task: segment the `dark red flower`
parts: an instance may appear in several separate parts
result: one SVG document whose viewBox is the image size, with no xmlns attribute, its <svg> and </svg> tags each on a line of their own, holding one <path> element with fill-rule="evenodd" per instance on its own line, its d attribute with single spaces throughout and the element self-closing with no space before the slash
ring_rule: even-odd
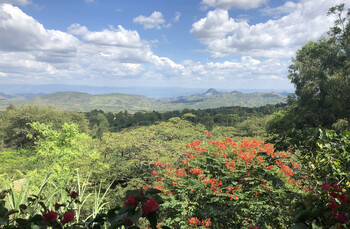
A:
<svg viewBox="0 0 350 229">
<path fill-rule="evenodd" d="M 47 213 L 42 216 L 42 217 L 44 221 L 48 221 L 53 222 L 57 220 L 57 218 L 58 214 L 56 213 L 57 212 L 51 211 Z"/>
<path fill-rule="evenodd" d="M 130 219 L 126 218 L 124 221 L 125 226 L 132 226 L 133 224 L 133 223 Z"/>
<path fill-rule="evenodd" d="M 340 196 L 340 194 L 336 193 L 333 191 L 329 193 L 329 195 L 336 198 Z"/>
<path fill-rule="evenodd" d="M 325 183 L 320 186 L 321 188 L 321 190 L 325 191 L 331 188 L 331 186 L 327 183 Z"/>
<path fill-rule="evenodd" d="M 157 210 L 159 205 L 155 200 L 153 197 L 152 199 L 148 199 L 143 203 L 146 203 L 142 206 L 142 210 L 143 212 L 142 217 L 146 217 L 150 212 L 153 212 Z"/>
<path fill-rule="evenodd" d="M 334 183 L 333 188 L 338 191 L 342 191 L 342 188 L 340 187 L 336 184 L 335 185 Z"/>
<path fill-rule="evenodd" d="M 72 199 L 76 199 L 76 198 L 78 195 L 78 193 L 74 191 L 73 190 L 70 194 L 70 196 Z"/>
<path fill-rule="evenodd" d="M 338 207 L 337 203 L 333 200 L 333 201 L 329 203 L 328 208 L 332 210 L 336 210 Z"/>
<path fill-rule="evenodd" d="M 347 202 L 347 194 L 342 194 L 344 195 L 341 195 L 337 198 L 339 199 L 341 203 L 346 204 Z"/>
<path fill-rule="evenodd" d="M 73 221 L 74 219 L 74 211 L 71 210 L 69 211 L 65 213 L 64 212 L 63 219 L 61 222 L 63 224 L 65 224 Z"/>
<path fill-rule="evenodd" d="M 61 207 L 61 205 L 57 203 L 56 202 L 54 206 L 56 211 Z"/>
<path fill-rule="evenodd" d="M 128 199 L 126 199 L 128 200 L 124 202 L 124 205 L 131 205 L 136 207 L 139 203 L 137 199 L 132 195 L 129 195 Z"/>
<path fill-rule="evenodd" d="M 337 220 L 342 223 L 344 223 L 348 224 L 349 222 L 346 217 L 343 213 L 338 213 L 340 214 L 337 214 L 336 218 L 335 216 L 336 220 Z"/>
</svg>

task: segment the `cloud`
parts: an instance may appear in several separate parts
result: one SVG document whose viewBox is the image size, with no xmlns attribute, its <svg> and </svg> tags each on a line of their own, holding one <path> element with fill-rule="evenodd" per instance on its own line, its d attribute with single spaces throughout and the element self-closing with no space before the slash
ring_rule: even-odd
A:
<svg viewBox="0 0 350 229">
<path fill-rule="evenodd" d="M 92 32 L 87 29 L 87 27 L 76 24 L 72 24 L 68 29 L 68 33 L 75 35 L 80 36 L 83 41 L 100 45 L 105 45 L 112 46 L 136 48 L 146 45 L 141 39 L 137 31 L 128 30 L 124 29 L 120 24 L 117 29 L 112 26 L 108 29 L 102 31 Z"/>
<path fill-rule="evenodd" d="M 287 3 L 283 6 L 268 10 L 271 12 L 290 12 L 278 19 L 271 19 L 264 23 L 253 24 L 251 25 L 244 21 L 239 21 L 229 16 L 228 10 L 221 9 L 217 9 L 208 12 L 207 16 L 194 23 L 190 32 L 204 45 L 206 45 L 208 52 L 212 53 L 212 58 L 219 58 L 225 56 L 250 55 L 263 58 L 278 57 L 283 57 L 287 58 L 292 56 L 297 48 L 311 40 L 316 40 L 327 31 L 332 24 L 332 19 L 326 16 L 329 7 L 333 6 L 335 3 L 324 0 L 319 1 L 305 0 L 295 4 Z M 336 1 L 341 3 L 341 0 Z"/>
<path fill-rule="evenodd" d="M 225 9 L 238 8 L 247 10 L 250 9 L 257 8 L 266 3 L 267 3 L 267 0 L 202 0 L 201 3 L 203 10 L 205 10 L 209 7 L 217 8 L 221 9 Z"/>
<path fill-rule="evenodd" d="M 40 58 L 44 62 L 46 57 L 52 59 L 49 61 L 56 61 L 60 62 L 76 54 L 76 44 L 78 41 L 75 37 L 57 30 L 47 30 L 39 23 L 31 17 L 22 12 L 19 8 L 8 4 L 0 4 L 0 50 L 7 51 L 14 51 L 19 52 L 30 51 L 35 57 Z"/>
<path fill-rule="evenodd" d="M 0 72 L 0 77 L 7 77 L 7 74 L 3 72 Z"/>
<path fill-rule="evenodd" d="M 3 3 L 0 7 L 0 70 L 2 81 L 21 83 L 54 83 L 87 84 L 117 86 L 124 84 L 129 86 L 137 83 L 158 86 L 173 86 L 204 87 L 208 86 L 237 88 L 239 85 L 260 86 L 271 82 L 278 83 L 283 86 L 289 83 L 286 77 L 289 60 L 280 60 L 272 57 L 262 60 L 246 54 L 243 58 L 228 60 L 222 62 L 213 60 L 207 63 L 196 62 L 189 60 L 177 62 L 168 57 L 156 55 L 152 50 L 152 41 L 143 40 L 137 31 L 127 29 L 120 25 L 116 26 L 110 26 L 105 29 L 94 31 L 83 25 L 73 24 L 68 28 L 68 32 L 47 29 L 40 23 L 16 7 Z M 239 28 L 244 26 L 251 27 L 246 23 L 230 18 L 227 11 L 222 9 L 218 9 L 208 13 L 207 17 L 195 26 L 192 32 L 201 43 L 205 43 L 210 51 L 220 54 L 225 53 L 222 47 L 215 49 L 211 46 L 216 41 L 225 40 L 235 27 Z M 256 53 L 264 54 L 264 49 L 255 49 Z"/>
<path fill-rule="evenodd" d="M 28 0 L 0 0 L 0 4 L 2 3 L 6 3 L 16 5 L 21 5 L 23 6 L 28 5 L 32 3 L 32 1 Z"/>
<path fill-rule="evenodd" d="M 166 24 L 166 22 L 161 12 L 155 11 L 148 17 L 141 15 L 133 19 L 133 22 L 136 23 L 143 25 L 143 28 L 146 29 L 160 29 L 163 27 L 169 27 L 170 25 L 171 24 Z"/>
<path fill-rule="evenodd" d="M 85 3 L 89 4 L 94 3 L 95 0 L 84 0 Z"/>
<path fill-rule="evenodd" d="M 181 13 L 179 12 L 175 12 L 175 18 L 174 16 L 173 21 L 178 22 L 180 19 Z"/>
<path fill-rule="evenodd" d="M 287 14 L 293 12 L 297 7 L 297 3 L 296 3 L 289 1 L 284 4 L 280 6 L 273 8 L 267 7 L 261 10 L 260 11 L 264 14 L 262 15 L 267 15 L 278 16 L 282 14 Z"/>
</svg>

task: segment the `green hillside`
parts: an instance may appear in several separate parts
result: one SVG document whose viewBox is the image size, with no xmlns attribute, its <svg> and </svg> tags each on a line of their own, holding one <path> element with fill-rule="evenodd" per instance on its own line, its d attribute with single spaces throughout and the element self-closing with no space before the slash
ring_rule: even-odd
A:
<svg viewBox="0 0 350 229">
<path fill-rule="evenodd" d="M 197 109 L 217 108 L 227 106 L 236 106 L 253 107 L 262 106 L 268 104 L 276 104 L 285 101 L 286 97 L 283 95 L 275 93 L 244 93 L 238 92 L 222 93 L 211 89 L 206 93 L 183 97 L 157 99 L 152 99 L 141 96 L 116 93 L 112 94 L 95 95 L 79 92 L 59 92 L 51 94 L 43 95 L 28 99 L 23 97 L 6 98 L 0 99 L 0 107 L 3 111 L 10 103 L 16 106 L 23 105 L 27 105 L 32 104 L 40 106 L 50 106 L 60 110 L 85 111 L 89 111 L 94 109 L 98 109 L 115 112 L 127 110 L 131 112 L 144 111 L 150 111 L 155 110 L 160 111 L 181 110 L 186 108 Z"/>
</svg>

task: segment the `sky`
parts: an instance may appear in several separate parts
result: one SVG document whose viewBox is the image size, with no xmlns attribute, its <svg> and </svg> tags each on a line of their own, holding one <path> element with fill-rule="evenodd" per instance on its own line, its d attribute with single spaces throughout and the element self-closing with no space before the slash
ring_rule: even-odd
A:
<svg viewBox="0 0 350 229">
<path fill-rule="evenodd" d="M 288 68 L 298 49 L 311 40 L 316 41 L 329 30 L 335 19 L 327 15 L 328 8 L 344 2 L 349 8 L 350 0 L 185 0 L 0 0 L 0 84 L 61 84 L 124 87 L 177 87 L 200 88 L 245 89 L 294 89 L 288 78 Z"/>
</svg>

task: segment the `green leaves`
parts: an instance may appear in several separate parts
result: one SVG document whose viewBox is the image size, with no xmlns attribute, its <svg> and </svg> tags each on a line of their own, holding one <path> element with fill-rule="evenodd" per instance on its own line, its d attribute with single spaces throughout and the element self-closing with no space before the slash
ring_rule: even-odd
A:
<svg viewBox="0 0 350 229">
<path fill-rule="evenodd" d="M 295 94 L 296 98 L 293 103 L 289 103 L 290 107 L 288 116 L 293 120 L 297 128 L 323 126 L 327 128 L 336 127 L 339 120 L 350 120 L 350 107 L 348 102 L 350 99 L 350 80 L 348 76 L 349 72 L 350 42 L 350 16 L 344 12 L 344 4 L 333 7 L 329 9 L 328 15 L 336 19 L 334 25 L 330 30 L 327 36 L 320 38 L 317 42 L 311 41 L 298 50 L 296 57 L 292 59 L 293 64 L 289 68 L 289 78 L 296 88 Z"/>
</svg>

